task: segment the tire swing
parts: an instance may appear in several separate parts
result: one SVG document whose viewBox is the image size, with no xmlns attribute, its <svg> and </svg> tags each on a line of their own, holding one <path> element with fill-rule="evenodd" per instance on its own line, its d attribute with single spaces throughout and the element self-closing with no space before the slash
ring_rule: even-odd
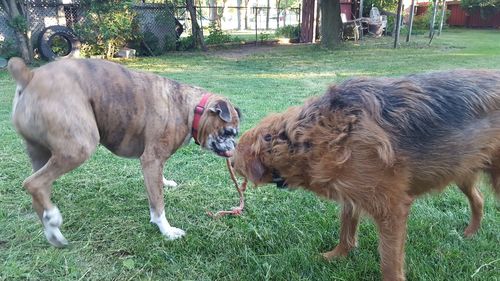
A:
<svg viewBox="0 0 500 281">
<path fill-rule="evenodd" d="M 39 47 L 41 55 L 46 59 L 50 61 L 62 58 L 78 57 L 80 50 L 80 42 L 78 38 L 71 28 L 63 26 L 51 26 L 46 28 L 40 33 L 39 40 Z M 55 48 L 54 43 L 56 43 L 60 46 L 57 46 L 58 49 Z"/>
</svg>

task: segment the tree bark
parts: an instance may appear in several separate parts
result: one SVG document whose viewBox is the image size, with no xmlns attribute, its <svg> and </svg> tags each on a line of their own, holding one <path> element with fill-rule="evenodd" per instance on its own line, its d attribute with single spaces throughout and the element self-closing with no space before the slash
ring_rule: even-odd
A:
<svg viewBox="0 0 500 281">
<path fill-rule="evenodd" d="M 300 37 L 300 42 L 305 43 L 309 43 L 313 41 L 313 35 L 315 16 L 315 0 L 303 0 L 302 3 L 302 13 L 301 11 L 302 17 Z M 333 1 L 337 1 L 339 0 L 335 0 Z"/>
<path fill-rule="evenodd" d="M 446 0 L 442 0 L 443 2 L 442 6 L 442 10 L 440 22 L 438 34 L 438 36 L 440 36 L 442 31 L 443 26 L 445 17 L 446 17 Z"/>
<path fill-rule="evenodd" d="M 276 0 L 276 8 L 277 10 L 276 15 L 277 13 L 276 24 L 277 22 L 276 28 L 280 28 L 280 2 L 281 2 L 280 0 Z"/>
<path fill-rule="evenodd" d="M 236 4 L 237 6 L 237 29 L 240 30 L 241 30 L 241 6 L 242 0 L 237 0 Z"/>
<path fill-rule="evenodd" d="M 269 26 L 270 14 L 270 0 L 267 0 L 266 15 L 266 30 L 269 30 Z"/>
<path fill-rule="evenodd" d="M 212 22 L 216 21 L 217 17 L 217 5 L 216 0 L 209 0 L 209 20 Z"/>
<path fill-rule="evenodd" d="M 30 64 L 33 59 L 33 52 L 29 34 L 30 34 L 28 25 L 27 30 L 22 30 L 15 28 L 14 29 L 15 36 L 23 59 L 26 63 Z M 21 17 L 26 21 L 26 24 L 28 24 L 27 16 L 27 12 L 23 2 L 12 0 L 1 0 L 0 5 L 5 12 L 9 22 L 16 18 Z"/>
<path fill-rule="evenodd" d="M 245 5 L 244 22 L 244 29 L 247 30 L 248 30 L 248 6 L 249 0 L 245 0 Z"/>
<path fill-rule="evenodd" d="M 437 12 L 438 0 L 434 0 L 433 2 L 434 6 L 433 9 L 433 13 L 430 24 L 429 38 L 432 38 L 434 34 L 434 28 L 436 16 Z"/>
<path fill-rule="evenodd" d="M 204 41 L 203 32 L 200 28 L 197 21 L 195 8 L 194 5 L 193 0 L 186 0 L 186 9 L 189 11 L 191 19 L 192 27 L 192 34 L 194 42 L 195 48 L 198 48 L 204 51 L 208 51 Z"/>
<path fill-rule="evenodd" d="M 406 40 L 406 42 L 409 42 L 411 38 L 412 29 L 413 25 L 414 14 L 415 6 L 415 0 L 412 0 L 410 9 L 409 24 L 409 28 Z"/>
<path fill-rule="evenodd" d="M 403 3 L 402 5 L 403 0 L 399 0 L 398 3 L 398 4 L 395 29 L 395 33 L 394 48 L 397 48 L 398 44 L 399 45 L 400 27 L 401 27 L 402 13 Z"/>
<path fill-rule="evenodd" d="M 321 45 L 326 48 L 331 48 L 339 45 L 342 41 L 342 22 L 340 14 L 341 12 L 340 0 L 325 0 L 321 2 Z"/>
</svg>

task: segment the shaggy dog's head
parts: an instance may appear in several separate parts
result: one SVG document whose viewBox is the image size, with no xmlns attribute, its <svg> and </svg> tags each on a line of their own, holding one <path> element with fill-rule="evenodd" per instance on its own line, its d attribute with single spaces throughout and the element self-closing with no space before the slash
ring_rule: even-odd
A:
<svg viewBox="0 0 500 281">
<path fill-rule="evenodd" d="M 238 145 L 232 158 L 232 163 L 236 172 L 257 185 L 274 182 L 279 178 L 280 163 L 276 163 L 276 161 L 282 162 L 287 157 L 289 142 L 286 132 L 282 130 L 286 125 L 288 120 L 293 120 L 290 116 L 296 113 L 300 109 L 297 107 L 293 107 L 284 113 L 270 115 L 262 120 L 258 125 L 243 134 L 240 139 Z"/>
</svg>

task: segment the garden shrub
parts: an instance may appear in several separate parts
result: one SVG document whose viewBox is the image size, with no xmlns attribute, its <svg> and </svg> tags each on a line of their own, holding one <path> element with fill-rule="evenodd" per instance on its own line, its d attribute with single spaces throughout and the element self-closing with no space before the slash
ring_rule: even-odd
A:
<svg viewBox="0 0 500 281">
<path fill-rule="evenodd" d="M 19 49 L 16 44 L 15 40 L 9 38 L 2 41 L 0 41 L 0 56 L 8 59 L 12 57 L 21 56 Z"/>
<path fill-rule="evenodd" d="M 208 29 L 209 29 L 209 34 L 205 40 L 206 44 L 213 45 L 221 44 L 231 42 L 231 37 L 230 35 L 223 32 L 220 27 L 216 22 L 211 22 Z"/>
<path fill-rule="evenodd" d="M 283 37 L 291 39 L 294 39 L 299 38 L 300 32 L 300 27 L 297 25 L 286 25 L 286 26 L 279 28 L 275 31 L 276 36 L 279 37 Z"/>
<path fill-rule="evenodd" d="M 103 55 L 107 58 L 111 57 L 122 47 L 126 46 L 127 42 L 134 40 L 138 40 L 141 36 L 136 18 L 136 13 L 131 9 L 132 2 L 115 0 L 105 1 L 99 1 L 83 0 L 81 6 L 86 7 L 83 19 L 79 24 L 75 25 L 75 30 L 81 39 L 82 43 L 81 54 L 85 56 L 96 55 Z"/>
</svg>

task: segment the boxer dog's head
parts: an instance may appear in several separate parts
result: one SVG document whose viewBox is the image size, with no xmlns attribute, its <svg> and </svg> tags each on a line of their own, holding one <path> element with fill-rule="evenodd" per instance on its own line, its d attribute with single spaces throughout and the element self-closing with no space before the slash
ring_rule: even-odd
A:
<svg viewBox="0 0 500 281">
<path fill-rule="evenodd" d="M 201 147 L 209 150 L 222 157 L 231 157 L 236 146 L 236 141 L 235 139 L 239 131 L 239 124 L 241 116 L 240 110 L 232 105 L 230 102 L 220 97 L 212 96 L 209 100 L 201 117 L 197 134 L 193 136 L 200 145 Z"/>
</svg>

